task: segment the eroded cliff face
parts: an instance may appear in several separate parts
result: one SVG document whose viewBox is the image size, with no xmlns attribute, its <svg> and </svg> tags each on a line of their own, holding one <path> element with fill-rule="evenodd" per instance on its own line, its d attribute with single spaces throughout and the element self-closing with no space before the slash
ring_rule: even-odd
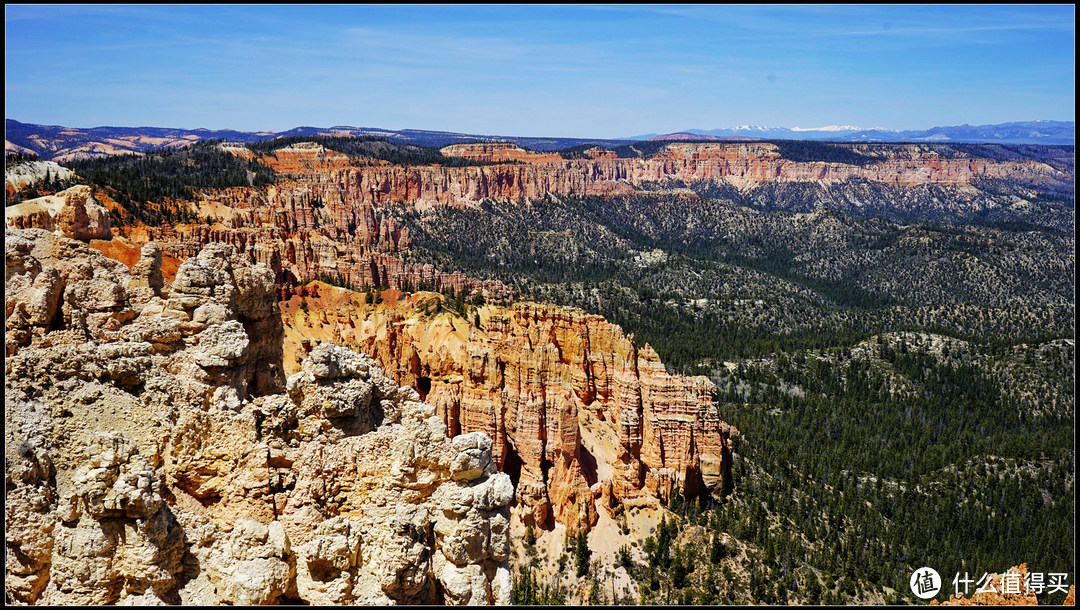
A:
<svg viewBox="0 0 1080 610">
<path fill-rule="evenodd" d="M 706 143 L 671 143 L 652 158 L 615 158 L 600 154 L 591 159 L 541 161 L 534 158 L 527 163 L 466 167 L 425 166 L 421 167 L 354 167 L 331 170 L 331 182 L 339 186 L 348 201 L 380 203 L 403 202 L 418 206 L 457 205 L 489 199 L 500 201 L 516 201 L 549 195 L 572 196 L 629 194 L 643 182 L 677 180 L 689 183 L 700 180 L 722 182 L 744 187 L 767 182 L 840 182 L 855 179 L 901 185 L 965 185 L 978 178 L 1012 178 L 1066 180 L 1068 176 L 1044 163 L 1000 161 L 983 158 L 942 158 L 929 149 L 915 145 L 894 147 L 878 161 L 859 166 L 834 162 L 801 162 L 783 158 L 777 146 L 769 143 Z M 479 145 L 457 145 L 455 155 L 478 159 L 496 158 L 484 150 L 467 153 L 457 148 Z"/>
<path fill-rule="evenodd" d="M 486 200 L 517 202 L 549 196 L 629 195 L 646 184 L 680 181 L 690 183 L 701 180 L 729 184 L 741 188 L 777 181 L 831 183 L 860 180 L 898 185 L 968 185 L 973 179 L 1004 178 L 1059 181 L 1069 178 L 1045 163 L 997 161 L 983 158 L 940 158 L 932 149 L 915 145 L 891 147 L 876 160 L 859 166 L 832 162 L 801 162 L 783 158 L 775 143 L 671 143 L 651 158 L 616 158 L 613 152 L 590 148 L 587 159 L 564 160 L 555 154 L 534 154 L 509 144 L 456 145 L 443 149 L 445 154 L 483 161 L 513 161 L 517 162 L 465 167 L 391 165 L 383 161 L 354 159 L 316 145 L 300 143 L 261 157 L 279 173 L 280 181 L 267 188 L 235 188 L 202 193 L 193 210 L 201 222 L 123 230 L 136 246 L 154 240 L 168 259 L 186 260 L 209 242 L 225 242 L 273 269 L 284 299 L 299 282 L 322 277 L 342 278 L 358 290 L 365 286 L 480 292 L 489 300 L 512 299 L 512 292 L 500 282 L 470 277 L 458 272 L 402 262 L 402 253 L 412 249 L 413 236 L 383 206 L 401 203 L 421 211 L 434 206 L 470 206 Z M 45 216 L 34 222 L 31 211 L 13 226 L 47 228 Z M 229 149 L 238 154 L 250 156 L 248 149 Z"/>
<path fill-rule="evenodd" d="M 149 240 L 159 243 L 167 257 L 183 260 L 211 241 L 228 243 L 275 269 L 278 283 L 287 289 L 304 280 L 326 276 L 343 278 L 355 287 L 426 288 L 484 293 L 489 300 L 512 298 L 510 290 L 498 282 L 468 277 L 458 272 L 402 263 L 401 253 L 412 249 L 411 233 L 382 209 L 385 205 L 402 203 L 421 210 L 434 206 L 469 206 L 485 200 L 514 202 L 547 196 L 628 195 L 646 183 L 705 180 L 745 187 L 775 181 L 832 183 L 855 179 L 899 185 L 915 184 L 964 185 L 978 178 L 1064 179 L 1060 172 L 1042 163 L 1003 162 L 979 158 L 941 158 L 929 148 L 912 145 L 891 147 L 878 161 L 860 165 L 821 162 L 809 163 L 784 159 L 776 145 L 768 143 L 671 143 L 651 158 L 617 159 L 611 151 L 587 150 L 589 159 L 564 160 L 555 155 L 532 155 L 510 144 L 454 145 L 443 152 L 476 160 L 517 160 L 513 163 L 466 167 L 396 166 L 381 162 L 364 163 L 315 145 L 294 145 L 262 158 L 286 178 L 267 188 L 236 188 L 203 193 L 194 210 L 202 223 L 142 228 L 127 234 L 139 245 Z"/>
<path fill-rule="evenodd" d="M 490 439 L 479 433 L 447 437 L 445 424 L 412 388 L 399 387 L 371 358 L 331 344 L 315 347 L 287 381 L 281 368 L 283 329 L 277 308 L 273 271 L 224 244 L 211 244 L 181 264 L 171 285 L 161 275 L 161 251 L 152 243 L 144 247 L 133 271 L 79 242 L 40 229 L 6 231 L 5 505 L 7 601 L 67 605 L 126 604 L 257 604 L 299 600 L 320 604 L 453 603 L 509 603 L 508 508 L 514 492 L 509 476 L 497 472 Z"/>
<path fill-rule="evenodd" d="M 169 257 L 184 260 L 206 245 L 214 242 L 230 244 L 245 255 L 268 265 L 275 273 L 275 279 L 287 298 L 290 289 L 306 280 L 326 276 L 343 279 L 358 289 L 383 286 L 396 289 L 424 286 L 437 290 L 453 287 L 455 291 L 478 292 L 490 299 L 510 299 L 511 290 L 500 282 L 469 277 L 462 273 L 439 270 L 430 265 L 405 264 L 397 254 L 412 247 L 409 231 L 393 219 L 379 213 L 370 202 L 358 202 L 344 198 L 338 186 L 314 182 L 286 181 L 265 189 L 234 188 L 207 194 L 199 204 L 198 216 L 211 219 L 209 223 L 146 227 L 130 232 L 134 241 L 154 240 Z"/>
<path fill-rule="evenodd" d="M 734 430 L 723 422 L 713 398 L 714 386 L 706 377 L 668 376 L 654 349 L 639 346 L 617 326 L 580 310 L 525 302 L 510 307 L 484 306 L 475 311 L 478 327 L 442 307 L 440 295 L 384 293 L 384 304 L 364 304 L 359 294 L 316 283 L 315 296 L 304 299 L 305 312 L 298 297 L 281 305 L 287 334 L 285 368 L 294 367 L 314 341 L 329 341 L 371 354 L 400 383 L 417 388 L 423 398 L 435 407 L 452 435 L 481 431 L 493 440 L 493 452 L 498 466 L 515 480 L 519 504 L 525 508 L 526 521 L 545 525 L 551 518 L 578 532 L 595 525 L 597 505 L 608 508 L 667 500 L 674 494 L 720 493 L 730 477 L 731 456 L 727 439 Z"/>
<path fill-rule="evenodd" d="M 608 149 L 598 146 L 584 150 L 584 155 L 593 159 L 614 159 L 618 158 L 617 153 Z"/>
</svg>

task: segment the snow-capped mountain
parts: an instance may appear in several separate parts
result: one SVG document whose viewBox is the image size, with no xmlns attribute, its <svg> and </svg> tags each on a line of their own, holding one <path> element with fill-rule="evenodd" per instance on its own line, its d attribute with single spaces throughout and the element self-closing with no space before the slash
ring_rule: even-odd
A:
<svg viewBox="0 0 1080 610">
<path fill-rule="evenodd" d="M 681 130 L 678 134 L 690 134 L 712 138 L 746 138 L 812 140 L 910 142 L 981 142 L 1023 144 L 1075 144 L 1075 124 L 1071 121 L 1035 120 L 1031 121 L 975 126 L 970 125 L 933 127 L 925 130 L 896 130 L 879 127 L 866 128 L 849 125 L 831 125 L 819 127 L 771 127 L 748 125 L 708 130 L 694 129 Z M 671 139 L 669 134 L 649 134 L 629 139 Z"/>
</svg>

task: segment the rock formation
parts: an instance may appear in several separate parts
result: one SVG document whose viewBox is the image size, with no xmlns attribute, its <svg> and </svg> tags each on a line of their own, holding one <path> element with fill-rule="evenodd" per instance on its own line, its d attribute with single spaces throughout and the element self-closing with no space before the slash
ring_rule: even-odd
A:
<svg viewBox="0 0 1080 610">
<path fill-rule="evenodd" d="M 583 153 L 586 157 L 593 159 L 615 159 L 619 156 L 615 152 L 600 146 L 596 146 L 585 150 Z"/>
<path fill-rule="evenodd" d="M 479 431 L 491 438 L 498 466 L 516 481 L 518 503 L 526 508 L 527 520 L 544 526 L 550 517 L 574 530 L 587 529 L 596 522 L 596 496 L 603 507 L 614 511 L 618 505 L 669 499 L 674 494 L 720 493 L 730 476 L 731 457 L 727 439 L 733 430 L 722 421 L 713 397 L 714 385 L 706 378 L 669 376 L 652 347 L 639 345 L 604 318 L 573 309 L 523 302 L 507 308 L 486 305 L 477 311 L 478 327 L 440 307 L 441 296 L 423 292 L 408 296 L 387 293 L 384 305 L 360 304 L 358 295 L 326 285 L 318 285 L 317 297 L 306 299 L 307 311 L 299 309 L 299 297 L 282 304 L 286 330 L 286 368 L 295 367 L 307 341 L 327 340 L 371 354 L 399 383 L 412 386 L 436 409 L 452 435 Z"/>
<path fill-rule="evenodd" d="M 446 157 L 466 159 L 470 161 L 492 163 L 520 162 L 527 163 L 544 163 L 552 161 L 560 161 L 564 158 L 558 152 L 551 152 L 545 153 L 526 150 L 514 144 L 505 142 L 457 144 L 444 147 L 439 151 Z"/>
<path fill-rule="evenodd" d="M 278 149 L 266 157 L 266 161 L 275 172 L 301 178 L 316 175 L 327 170 L 350 166 L 355 163 L 347 155 L 330 150 L 320 145 L 309 142 L 302 142 Z M 226 150 L 248 159 L 254 158 L 254 154 L 245 147 L 235 147 Z"/>
<path fill-rule="evenodd" d="M 35 160 L 18 163 L 6 168 L 5 175 L 5 186 L 9 195 L 33 184 L 43 181 L 47 178 L 51 178 L 63 181 L 71 179 L 75 173 L 53 161 L 39 161 Z"/>
<path fill-rule="evenodd" d="M 5 217 L 7 225 L 17 228 L 40 228 L 48 230 L 56 230 L 70 238 L 86 241 L 111 238 L 111 222 L 109 212 L 94 199 L 91 188 L 84 185 L 78 185 L 55 194 L 30 200 L 6 208 Z"/>
<path fill-rule="evenodd" d="M 626 195 L 648 183 L 711 181 L 742 187 L 773 181 L 830 183 L 854 179 L 897 184 L 967 185 L 974 179 L 1019 177 L 1054 181 L 1068 178 L 1048 165 L 963 157 L 943 159 L 929 147 L 909 145 L 871 151 L 864 155 L 874 161 L 859 166 L 835 162 L 801 162 L 783 158 L 774 143 L 670 143 L 651 158 L 616 158 L 613 152 L 595 148 L 586 151 L 588 159 L 564 160 L 553 154 L 536 155 L 510 144 L 453 145 L 443 153 L 476 160 L 516 160 L 512 163 L 460 167 L 428 166 L 394 166 L 381 161 L 353 159 L 313 144 L 295 144 L 263 157 L 284 178 L 266 188 L 234 188 L 202 193 L 194 211 L 205 222 L 125 230 L 137 246 L 155 240 L 167 258 L 187 259 L 209 242 L 225 242 L 274 269 L 283 298 L 300 282 L 321 277 L 341 278 L 355 287 L 453 289 L 483 293 L 488 300 L 512 298 L 509 288 L 496 281 L 471 278 L 457 272 L 404 263 L 400 254 L 412 248 L 411 234 L 384 207 L 396 203 L 419 211 L 434 206 L 470 206 L 486 200 L 513 202 L 547 196 Z M 10 221 L 13 226 L 45 226 L 28 220 Z"/>
<path fill-rule="evenodd" d="M 257 604 L 296 601 L 324 604 L 451 603 L 506 603 L 510 601 L 508 509 L 514 490 L 508 475 L 497 473 L 490 440 L 481 433 L 448 437 L 436 410 L 383 374 L 373 359 L 334 345 L 316 346 L 287 382 L 282 372 L 282 325 L 275 307 L 274 272 L 222 243 L 208 246 L 181 264 L 171 285 L 160 276 L 160 250 L 144 246 L 135 274 L 82 243 L 39 229 L 7 229 L 5 432 L 7 601 L 24 604 Z"/>
<path fill-rule="evenodd" d="M 306 280 L 322 277 L 341 278 L 359 290 L 366 286 L 374 290 L 380 286 L 397 289 L 424 286 L 437 290 L 453 287 L 455 291 L 478 292 L 490 299 L 505 299 L 511 296 L 510 289 L 498 281 L 476 279 L 457 272 L 445 272 L 428 265 L 405 264 L 396 254 L 412 247 L 409 232 L 392 219 L 378 214 L 371 203 L 354 204 L 342 198 L 336 187 L 286 182 L 265 189 L 229 189 L 206 195 L 198 215 L 214 219 L 213 225 L 202 224 L 144 227 L 145 239 L 158 243 L 167 257 L 184 260 L 209 243 L 218 242 L 230 244 L 246 255 L 270 266 L 275 271 L 277 284 L 287 290 Z"/>
</svg>

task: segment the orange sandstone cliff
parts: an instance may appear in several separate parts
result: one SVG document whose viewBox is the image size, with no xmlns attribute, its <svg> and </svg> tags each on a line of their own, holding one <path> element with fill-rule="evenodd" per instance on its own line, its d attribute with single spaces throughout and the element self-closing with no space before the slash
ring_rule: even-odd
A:
<svg viewBox="0 0 1080 610">
<path fill-rule="evenodd" d="M 694 142 L 668 144 L 651 158 L 615 158 L 615 153 L 596 147 L 585 152 L 589 159 L 563 159 L 556 153 L 534 153 L 506 143 L 460 144 L 441 149 L 446 156 L 486 162 L 493 165 L 459 167 L 434 165 L 405 167 L 378 163 L 345 163 L 340 155 L 314 145 L 288 147 L 264 159 L 279 172 L 294 178 L 297 184 L 279 187 L 280 202 L 268 194 L 269 206 L 287 205 L 290 196 L 302 201 L 305 196 L 331 204 L 336 200 L 355 207 L 363 203 L 407 203 L 422 207 L 437 205 L 464 205 L 486 199 L 513 201 L 552 194 L 572 196 L 628 194 L 643 182 L 670 180 L 692 181 L 711 180 L 742 186 L 768 182 L 812 181 L 830 183 L 859 179 L 891 184 L 964 185 L 981 178 L 1068 179 L 1065 173 L 1039 162 L 1000 161 L 971 157 L 943 158 L 927 146 L 898 144 L 883 151 L 865 151 L 869 159 L 865 166 L 834 162 L 803 162 L 784 158 L 775 143 Z"/>
<path fill-rule="evenodd" d="M 713 397 L 714 385 L 706 378 L 668 375 L 653 348 L 639 345 L 606 319 L 576 309 L 522 302 L 511 307 L 483 306 L 475 311 L 479 326 L 441 307 L 440 295 L 386 293 L 382 304 L 365 304 L 359 295 L 317 282 L 310 291 L 318 296 L 281 303 L 286 330 L 286 368 L 292 366 L 319 341 L 329 341 L 371 354 L 398 383 L 416 388 L 422 399 L 434 406 L 452 435 L 481 431 L 493 439 L 493 453 L 498 464 L 514 481 L 527 520 L 544 526 L 551 518 L 574 530 L 586 529 L 596 522 L 596 497 L 605 508 L 666 500 L 673 494 L 719 493 L 730 476 L 731 457 L 727 438 L 734 430 L 722 421 Z"/>
</svg>

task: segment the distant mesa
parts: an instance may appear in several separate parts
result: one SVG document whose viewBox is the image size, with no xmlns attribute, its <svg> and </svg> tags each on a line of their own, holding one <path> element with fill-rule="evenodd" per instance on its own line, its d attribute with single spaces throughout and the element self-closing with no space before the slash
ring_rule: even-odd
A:
<svg viewBox="0 0 1080 610">
<path fill-rule="evenodd" d="M 584 150 L 583 154 L 587 157 L 593 159 L 614 159 L 618 157 L 617 153 L 603 147 L 598 146 Z"/>
<path fill-rule="evenodd" d="M 445 157 L 460 158 L 476 162 L 502 163 L 509 162 L 540 163 L 563 160 L 559 153 L 540 153 L 526 150 L 515 144 L 508 142 L 483 142 L 479 143 L 457 144 L 444 147 L 440 151 Z"/>
</svg>

